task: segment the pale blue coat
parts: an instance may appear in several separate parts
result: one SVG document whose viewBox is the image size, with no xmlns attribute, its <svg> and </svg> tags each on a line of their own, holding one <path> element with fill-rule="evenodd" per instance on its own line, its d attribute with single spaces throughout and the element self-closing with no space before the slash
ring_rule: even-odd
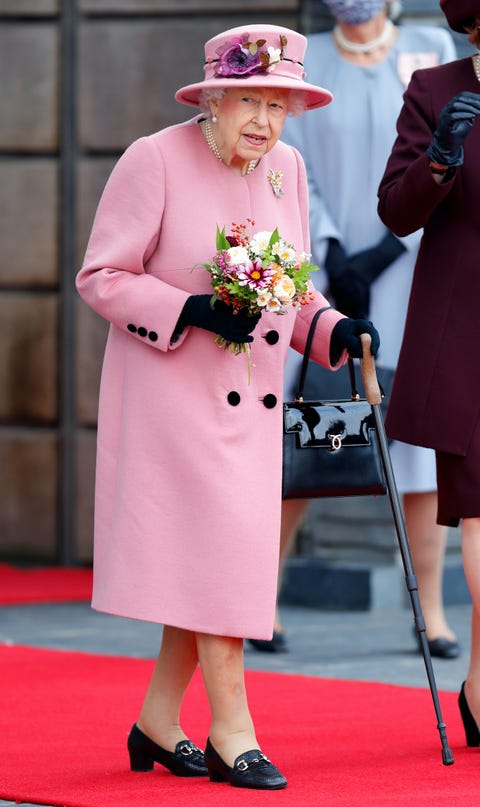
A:
<svg viewBox="0 0 480 807">
<path fill-rule="evenodd" d="M 298 148 L 306 164 L 310 198 L 310 224 L 313 258 L 320 266 L 323 262 L 328 238 L 338 238 L 349 254 L 375 245 L 387 231 L 377 212 L 377 192 L 396 134 L 396 123 L 403 101 L 403 93 L 414 69 L 452 61 L 456 56 L 453 40 L 447 31 L 438 27 L 404 26 L 398 28 L 397 40 L 384 61 L 369 67 L 360 67 L 342 58 L 329 32 L 310 36 L 305 65 L 308 81 L 328 87 L 335 99 L 326 107 L 297 118 L 288 118 L 281 139 Z M 421 230 L 402 240 L 408 249 L 372 284 L 370 317 L 380 333 L 381 345 L 378 362 L 390 367 L 396 367 L 401 344 L 414 266 L 421 237 Z M 395 445 L 392 452 L 398 486 L 403 492 L 429 490 L 435 487 L 434 456 L 428 457 L 424 450 Z M 313 277 L 319 290 L 326 290 L 326 273 L 322 270 Z"/>
</svg>

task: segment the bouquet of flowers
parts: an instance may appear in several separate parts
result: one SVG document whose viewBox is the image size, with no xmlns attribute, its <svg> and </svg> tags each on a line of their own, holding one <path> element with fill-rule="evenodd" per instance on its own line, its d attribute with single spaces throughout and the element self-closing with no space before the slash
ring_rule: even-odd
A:
<svg viewBox="0 0 480 807">
<path fill-rule="evenodd" d="M 227 236 L 217 225 L 216 238 L 216 253 L 211 263 L 201 265 L 210 273 L 213 290 L 212 305 L 219 299 L 232 306 L 234 313 L 245 308 L 250 315 L 260 314 L 267 311 L 283 315 L 290 306 L 299 307 L 308 303 L 313 297 L 308 288 L 310 273 L 319 268 L 310 263 L 310 254 L 298 252 L 281 237 L 277 229 L 272 232 L 263 231 L 248 235 L 256 223 L 251 219 L 247 219 L 247 224 L 232 224 L 232 232 Z M 225 349 L 230 348 L 234 354 L 249 352 L 250 344 L 230 342 L 218 335 L 214 342 Z"/>
</svg>

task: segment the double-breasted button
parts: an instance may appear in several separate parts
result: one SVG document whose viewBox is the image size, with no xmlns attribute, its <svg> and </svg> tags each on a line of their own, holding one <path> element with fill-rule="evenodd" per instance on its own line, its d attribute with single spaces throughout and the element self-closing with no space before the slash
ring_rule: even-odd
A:
<svg viewBox="0 0 480 807">
<path fill-rule="evenodd" d="M 269 345 L 276 345 L 279 340 L 279 333 L 275 330 L 271 330 L 266 333 L 266 334 L 264 338 Z"/>
<path fill-rule="evenodd" d="M 148 337 L 150 341 L 154 342 L 158 340 L 158 335 L 155 331 L 151 331 L 148 333 Z"/>
<path fill-rule="evenodd" d="M 230 405 L 235 406 L 236 406 L 240 403 L 241 397 L 240 399 L 240 394 L 236 391 L 230 391 L 227 396 L 227 399 Z"/>
<path fill-rule="evenodd" d="M 137 331 L 137 329 L 135 325 L 131 323 L 130 322 L 127 326 L 127 329 L 132 333 L 136 333 Z"/>
<path fill-rule="evenodd" d="M 145 327 L 141 326 L 140 326 L 137 331 L 139 336 L 144 337 L 147 335 L 147 330 Z"/>
<path fill-rule="evenodd" d="M 264 406 L 268 409 L 272 409 L 276 406 L 277 402 L 277 397 L 273 394 L 269 393 L 263 398 L 263 402 Z"/>
</svg>

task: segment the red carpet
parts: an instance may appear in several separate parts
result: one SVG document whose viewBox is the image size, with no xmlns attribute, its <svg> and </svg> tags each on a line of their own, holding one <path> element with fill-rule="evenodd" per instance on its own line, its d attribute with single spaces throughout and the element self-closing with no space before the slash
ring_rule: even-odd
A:
<svg viewBox="0 0 480 807">
<path fill-rule="evenodd" d="M 0 564 L 0 605 L 13 605 L 33 603 L 43 603 L 85 601 L 90 601 L 92 588 L 92 570 L 83 568 L 48 567 L 22 568 L 7 564 Z"/>
<path fill-rule="evenodd" d="M 441 693 L 441 706 L 456 764 L 447 768 L 441 764 L 441 749 L 429 690 L 258 672 L 247 672 L 251 706 L 260 743 L 290 781 L 286 791 L 270 792 L 241 790 L 222 784 L 176 778 L 157 765 L 153 774 L 130 774 L 125 745 L 130 725 L 135 719 L 154 662 L 142 660 L 0 646 L 0 798 L 72 807 L 149 807 L 168 804 L 177 807 L 215 807 L 275 804 L 293 807 L 385 807 L 389 805 L 444 805 L 450 807 L 477 807 L 480 803 L 480 750 L 466 748 L 454 693 Z M 197 674 L 189 690 L 185 706 L 184 727 L 196 743 L 203 745 L 208 729 L 208 710 L 201 680 Z"/>
</svg>

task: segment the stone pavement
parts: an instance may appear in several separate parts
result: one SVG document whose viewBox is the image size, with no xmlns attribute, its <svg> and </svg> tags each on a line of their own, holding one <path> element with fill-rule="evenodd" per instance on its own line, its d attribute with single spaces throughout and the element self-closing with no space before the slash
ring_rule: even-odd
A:
<svg viewBox="0 0 480 807">
<path fill-rule="evenodd" d="M 333 611 L 282 606 L 281 615 L 288 639 L 289 652 L 280 654 L 260 653 L 245 643 L 245 668 L 332 678 L 372 681 L 419 687 L 429 687 L 423 659 L 417 650 L 412 630 L 413 617 L 411 607 L 379 608 L 368 611 Z M 153 658 L 157 653 L 162 629 L 157 625 L 118 618 L 92 611 L 87 603 L 4 607 L 0 609 L 0 642 L 37 647 L 146 658 Z M 470 605 L 454 605 L 447 608 L 448 619 L 463 647 L 462 657 L 454 660 L 432 659 L 436 683 L 439 690 L 458 691 L 465 677 L 468 661 L 470 618 Z M 15 802 L 0 801 L 0 807 L 8 807 Z"/>
</svg>

